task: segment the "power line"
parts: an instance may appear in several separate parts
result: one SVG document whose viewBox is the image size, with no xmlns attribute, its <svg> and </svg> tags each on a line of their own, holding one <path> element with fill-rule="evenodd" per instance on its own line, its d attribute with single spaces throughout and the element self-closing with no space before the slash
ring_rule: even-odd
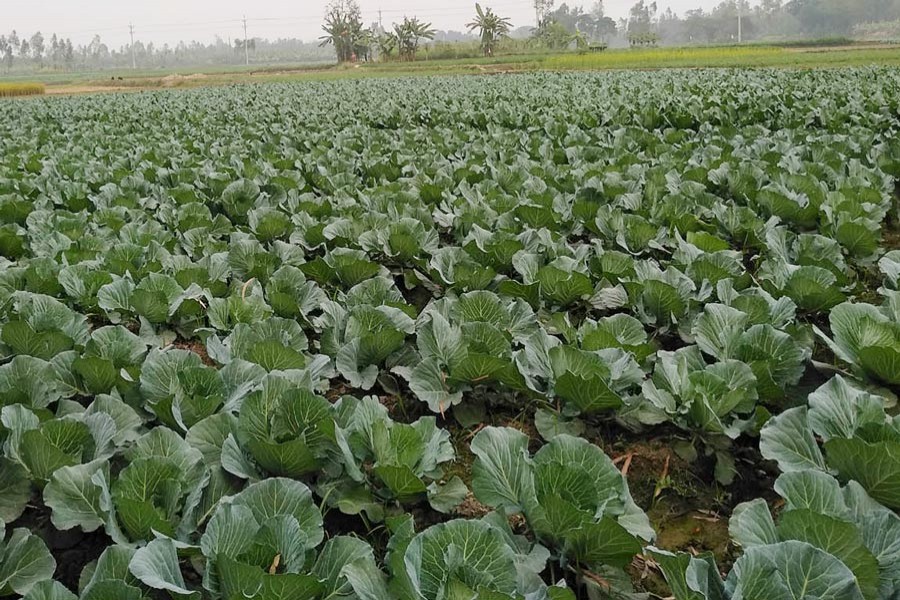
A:
<svg viewBox="0 0 900 600">
<path fill-rule="evenodd" d="M 141 30 L 145 32 L 156 31 L 164 31 L 172 29 L 181 28 L 203 27 L 212 25 L 235 24 L 241 23 L 241 19 L 226 20 L 179 23 L 158 23 L 145 25 Z M 122 32 L 122 26 L 115 27 L 108 27 L 63 31 L 56 31 L 57 35 L 69 35 L 99 33 L 116 32 Z"/>
<path fill-rule="evenodd" d="M 377 16 L 382 23 L 384 14 L 392 14 L 426 16 L 433 17 L 456 16 L 473 12 L 470 7 L 461 7 L 447 8 L 443 7 L 431 9 L 379 9 L 370 11 L 366 10 L 361 12 L 365 15 Z M 321 21 L 325 14 L 317 13 L 317 14 L 273 16 L 250 18 L 249 22 L 266 22 L 270 21 L 285 22 L 295 22 L 300 21 L 312 23 Z M 492 9 L 501 9 L 522 8 L 522 1 L 509 3 L 492 5 Z"/>
<path fill-rule="evenodd" d="M 232 24 L 241 22 L 243 19 L 227 19 L 223 20 L 190 22 L 186 23 L 160 23 L 148 25 L 151 27 L 190 26 L 198 26 L 222 24 Z"/>
<path fill-rule="evenodd" d="M 414 14 L 418 15 L 423 14 L 446 14 L 462 12 L 469 13 L 473 12 L 472 7 L 466 6 L 464 7 L 424 9 L 384 9 L 384 13 Z M 522 2 L 513 2 L 502 4 L 492 4 L 491 9 L 497 9 L 522 8 Z"/>
<path fill-rule="evenodd" d="M 298 25 L 316 25 L 325 17 L 322 13 L 317 14 L 305 14 L 277 17 L 276 16 L 248 18 L 244 15 L 239 19 L 227 19 L 187 22 L 153 23 L 141 26 L 141 33 L 173 33 L 177 31 L 223 25 L 239 25 L 244 29 L 245 63 L 249 64 L 249 46 L 248 23 L 256 23 L 261 29 L 266 29 L 268 23 L 274 23 Z M 431 9 L 379 9 L 371 11 L 363 11 L 363 15 L 370 15 L 374 21 L 375 14 L 382 28 L 385 15 L 413 14 L 430 18 L 455 17 L 471 11 L 470 7 L 442 7 Z M 56 32 L 59 36 L 85 35 L 118 32 L 123 32 L 123 27 L 100 27 L 96 28 L 62 31 Z M 492 7 L 502 9 L 521 8 L 524 1 L 496 4 Z M 134 50 L 134 24 L 129 22 L 127 30 L 131 41 L 132 50 Z M 137 63 L 133 59 L 133 67 Z"/>
<path fill-rule="evenodd" d="M 245 17 L 238 19 L 224 19 L 207 21 L 155 23 L 146 24 L 141 27 L 141 32 L 156 32 L 219 25 L 239 24 L 242 26 L 248 23 L 281 22 L 287 22 L 313 24 L 320 22 L 324 17 L 323 13 L 309 13 L 286 16 L 276 16 L 249 18 Z M 384 16 L 388 14 L 412 14 L 431 17 L 454 16 L 472 11 L 469 7 L 443 7 L 430 9 L 381 9 L 370 11 L 363 11 L 365 15 L 377 16 L 382 24 Z M 122 31 L 122 26 L 111 26 L 62 31 L 56 31 L 57 35 L 94 34 Z M 494 9 L 502 9 L 521 8 L 524 3 L 520 1 L 492 5 Z M 133 25 L 129 24 L 129 33 Z"/>
</svg>

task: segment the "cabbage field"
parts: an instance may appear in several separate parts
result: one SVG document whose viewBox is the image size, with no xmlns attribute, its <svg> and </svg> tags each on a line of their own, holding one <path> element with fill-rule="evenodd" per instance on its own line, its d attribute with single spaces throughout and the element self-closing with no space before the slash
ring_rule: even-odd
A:
<svg viewBox="0 0 900 600">
<path fill-rule="evenodd" d="M 0 595 L 35 600 L 247 599 L 274 600 L 543 600 L 673 598 L 680 600 L 871 600 L 900 598 L 900 265 L 900 69 L 864 68 L 814 71 L 711 70 L 388 79 L 273 84 L 0 102 Z M 688 523 L 683 537 L 672 534 L 673 522 Z"/>
</svg>

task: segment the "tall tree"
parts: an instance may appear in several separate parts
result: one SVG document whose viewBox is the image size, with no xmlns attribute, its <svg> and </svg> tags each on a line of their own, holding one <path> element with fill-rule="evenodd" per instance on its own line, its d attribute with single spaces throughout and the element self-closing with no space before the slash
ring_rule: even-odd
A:
<svg viewBox="0 0 900 600">
<path fill-rule="evenodd" d="M 0 36 L 0 58 L 6 66 L 7 72 L 11 69 L 13 61 L 13 46 L 10 41 L 6 36 Z"/>
<path fill-rule="evenodd" d="M 511 28 L 511 20 L 507 17 L 501 17 L 494 13 L 490 7 L 483 10 L 480 4 L 476 3 L 476 16 L 475 20 L 467 24 L 469 31 L 473 31 L 478 30 L 481 42 L 481 47 L 485 56 L 492 56 L 501 39 L 507 36 Z"/>
<path fill-rule="evenodd" d="M 652 27 L 653 18 L 656 12 L 656 2 L 648 3 L 643 0 L 639 0 L 629 9 L 628 32 L 634 34 L 641 34 L 650 32 Z"/>
<path fill-rule="evenodd" d="M 542 27 L 535 32 L 535 37 L 543 46 L 552 50 L 559 50 L 564 49 L 570 45 L 573 41 L 577 41 L 579 36 L 574 32 L 565 27 L 562 23 L 549 18 Z"/>
<path fill-rule="evenodd" d="M 67 66 L 71 68 L 74 62 L 74 50 L 72 42 L 70 38 L 67 38 L 65 42 L 64 59 Z"/>
<path fill-rule="evenodd" d="M 416 17 L 410 18 L 405 16 L 403 22 L 399 24 L 394 23 L 394 34 L 398 43 L 398 47 L 401 58 L 408 60 L 414 60 L 416 56 L 419 46 L 421 40 L 429 40 L 434 39 L 436 32 L 431 26 L 431 23 L 426 23 L 422 22 Z"/>
<path fill-rule="evenodd" d="M 60 43 L 56 33 L 53 33 L 51 37 L 50 48 L 50 54 L 49 54 L 51 65 L 55 67 L 60 61 Z"/>
<path fill-rule="evenodd" d="M 533 0 L 536 16 L 536 28 L 541 29 L 546 25 L 547 15 L 552 9 L 555 3 L 555 0 Z"/>
<path fill-rule="evenodd" d="M 536 37 L 545 45 L 552 48 L 559 48 L 568 45 L 573 39 L 581 46 L 586 46 L 590 40 L 604 40 L 607 36 L 616 34 L 616 21 L 606 17 L 602 2 L 596 2 L 588 12 L 578 5 L 570 7 L 567 3 L 562 3 L 559 7 L 547 14 L 544 27 L 536 31 Z"/>
<path fill-rule="evenodd" d="M 43 67 L 43 62 L 45 46 L 44 39 L 42 32 L 38 31 L 30 38 L 30 43 L 32 55 L 35 61 L 38 62 L 41 67 Z"/>
<path fill-rule="evenodd" d="M 356 39 L 354 47 L 354 53 L 358 60 L 363 60 L 367 62 L 372 59 L 373 49 L 377 43 L 377 35 L 371 28 L 362 29 L 360 36 Z"/>
<path fill-rule="evenodd" d="M 20 41 L 18 36 L 16 30 L 12 30 L 7 40 L 14 53 L 18 51 L 20 45 Z"/>
<path fill-rule="evenodd" d="M 325 21 L 322 28 L 326 35 L 320 37 L 322 46 L 330 44 L 334 45 L 337 58 L 339 62 L 350 62 L 355 57 L 355 50 L 364 36 L 364 28 L 362 22 L 360 9 L 356 0 L 331 0 L 326 9 Z"/>
<path fill-rule="evenodd" d="M 608 36 L 612 36 L 616 34 L 617 29 L 615 20 L 606 15 L 604 5 L 602 0 L 597 0 L 592 6 L 588 14 L 590 17 L 590 22 L 589 33 L 592 38 L 597 39 L 604 39 Z"/>
<path fill-rule="evenodd" d="M 398 45 L 398 40 L 394 32 L 381 31 L 376 38 L 376 42 L 378 50 L 379 60 L 388 60 Z"/>
</svg>

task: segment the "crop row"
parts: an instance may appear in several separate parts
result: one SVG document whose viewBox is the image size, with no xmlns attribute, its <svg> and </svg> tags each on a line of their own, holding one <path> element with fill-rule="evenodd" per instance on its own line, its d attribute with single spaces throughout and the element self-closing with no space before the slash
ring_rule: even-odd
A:
<svg viewBox="0 0 900 600">
<path fill-rule="evenodd" d="M 638 553 L 659 564 L 677 598 L 788 598 L 798 589 L 816 598 L 890 598 L 899 592 L 900 429 L 890 410 L 900 380 L 900 252 L 893 250 L 900 157 L 900 73 L 883 68 L 802 73 L 716 71 L 433 79 L 266 86 L 44 100 L 0 109 L 0 340 L 0 518 L 13 525 L 43 510 L 56 530 L 104 536 L 109 545 L 78 581 L 78 598 L 185 596 L 220 598 L 570 598 L 581 591 L 639 598 L 625 570 Z M 672 426 L 699 457 L 712 457 L 721 486 L 735 481 L 734 442 L 759 437 L 759 449 L 781 472 L 773 490 L 785 504 L 776 519 L 762 498 L 735 508 L 730 535 L 745 551 L 723 583 L 711 556 L 678 555 L 653 547 L 654 529 L 611 460 L 580 433 L 599 421 L 639 433 Z M 52 577 L 56 562 L 36 533 L 16 527 L 0 547 L 0 593 L 66 599 L 74 596 Z M 488 415 L 524 413 L 542 439 L 487 424 Z M 459 469 L 461 449 L 448 432 L 449 418 L 471 427 L 472 469 Z M 463 518 L 458 506 L 473 497 L 493 512 L 481 519 Z"/>
</svg>

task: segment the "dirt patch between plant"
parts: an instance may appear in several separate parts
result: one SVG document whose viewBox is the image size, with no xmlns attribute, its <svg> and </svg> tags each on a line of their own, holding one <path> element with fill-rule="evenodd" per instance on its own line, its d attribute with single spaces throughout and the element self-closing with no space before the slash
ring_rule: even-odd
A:
<svg viewBox="0 0 900 600">
<path fill-rule="evenodd" d="M 171 74 L 161 78 L 160 81 L 160 85 L 165 88 L 178 87 L 193 82 L 206 80 L 208 76 L 202 73 L 195 73 L 190 75 Z"/>
<path fill-rule="evenodd" d="M 199 356 L 204 365 L 212 367 L 216 367 L 216 364 L 209 356 L 207 352 L 206 347 L 203 343 L 195 340 L 186 340 L 178 339 L 171 344 L 175 348 L 191 351 Z"/>
</svg>

